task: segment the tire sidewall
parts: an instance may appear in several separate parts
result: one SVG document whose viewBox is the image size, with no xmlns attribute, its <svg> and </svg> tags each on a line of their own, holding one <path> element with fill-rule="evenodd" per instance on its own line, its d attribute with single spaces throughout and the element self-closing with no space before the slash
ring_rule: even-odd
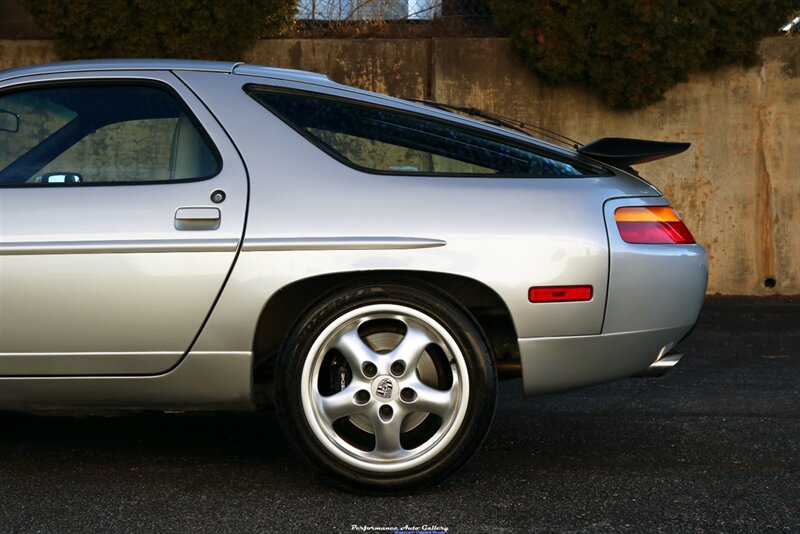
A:
<svg viewBox="0 0 800 534">
<path fill-rule="evenodd" d="M 338 292 L 312 306 L 297 323 L 279 355 L 276 370 L 276 403 L 281 424 L 296 449 L 321 471 L 353 489 L 371 491 L 402 490 L 438 481 L 450 475 L 464 465 L 477 450 L 488 432 L 493 417 L 496 400 L 496 377 L 493 363 L 482 333 L 469 313 L 433 287 L 419 288 L 404 284 L 371 284 Z M 428 315 L 441 324 L 452 336 L 464 356 L 470 387 L 465 416 L 447 448 L 419 466 L 391 473 L 380 473 L 364 470 L 348 464 L 335 456 L 319 441 L 306 418 L 301 397 L 302 384 L 302 371 L 312 346 L 324 329 L 339 316 L 361 307 L 375 304 L 397 304 L 410 307 Z"/>
</svg>

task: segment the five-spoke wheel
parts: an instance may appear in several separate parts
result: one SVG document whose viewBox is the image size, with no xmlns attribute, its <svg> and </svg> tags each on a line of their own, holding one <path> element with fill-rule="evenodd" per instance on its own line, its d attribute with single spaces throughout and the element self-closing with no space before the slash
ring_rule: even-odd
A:
<svg viewBox="0 0 800 534">
<path fill-rule="evenodd" d="M 316 464 L 354 486 L 371 489 L 382 488 L 397 489 L 438 479 L 460 466 L 474 453 L 488 429 L 494 408 L 495 382 L 491 361 L 480 333 L 465 312 L 440 296 L 403 286 L 383 285 L 350 289 L 318 305 L 297 328 L 281 356 L 278 366 L 285 380 L 277 382 L 277 403 L 291 437 Z"/>
</svg>

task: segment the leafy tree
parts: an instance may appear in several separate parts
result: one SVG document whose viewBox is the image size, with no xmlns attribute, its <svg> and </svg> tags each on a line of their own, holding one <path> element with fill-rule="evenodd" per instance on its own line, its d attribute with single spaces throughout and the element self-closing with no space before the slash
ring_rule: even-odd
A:
<svg viewBox="0 0 800 534">
<path fill-rule="evenodd" d="M 580 82 L 595 87 L 610 105 L 623 108 L 641 108 L 661 99 L 665 91 L 687 78 L 690 73 L 736 63 L 750 65 L 756 61 L 759 40 L 780 26 L 798 0 L 490 0 L 497 25 L 511 35 L 512 48 L 527 66 L 543 79 L 552 82 Z"/>
<path fill-rule="evenodd" d="M 260 37 L 277 35 L 291 26 L 296 9 L 297 0 L 72 0 L 21 0 L 38 24 L 55 37 L 58 54 L 65 59 L 125 57 L 185 58 L 237 60 Z"/>
</svg>

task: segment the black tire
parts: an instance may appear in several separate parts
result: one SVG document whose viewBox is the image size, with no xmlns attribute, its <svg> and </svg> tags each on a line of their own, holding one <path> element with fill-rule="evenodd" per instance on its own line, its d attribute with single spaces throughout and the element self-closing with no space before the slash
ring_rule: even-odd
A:
<svg viewBox="0 0 800 534">
<path fill-rule="evenodd" d="M 468 312 L 432 286 L 403 281 L 391 283 L 371 283 L 338 291 L 312 306 L 295 325 L 278 358 L 276 368 L 276 408 L 286 437 L 311 464 L 346 487 L 360 492 L 395 493 L 440 481 L 456 472 L 474 455 L 489 431 L 496 403 L 497 380 L 492 358 L 480 330 Z M 369 366 L 354 370 L 349 362 L 357 363 L 350 346 L 360 345 L 354 334 L 372 351 L 365 353 L 384 370 L 369 379 Z M 359 413 L 335 419 L 335 410 L 322 407 L 344 386 L 338 399 L 345 399 L 346 410 L 358 409 Z M 417 354 L 427 338 L 433 339 L 400 375 L 399 355 Z M 397 339 L 413 349 L 390 348 Z M 349 392 L 360 387 L 351 404 Z M 421 407 L 431 407 L 429 412 L 415 410 Z M 387 412 L 391 422 L 383 420 Z M 364 401 L 365 390 L 370 400 Z"/>
</svg>

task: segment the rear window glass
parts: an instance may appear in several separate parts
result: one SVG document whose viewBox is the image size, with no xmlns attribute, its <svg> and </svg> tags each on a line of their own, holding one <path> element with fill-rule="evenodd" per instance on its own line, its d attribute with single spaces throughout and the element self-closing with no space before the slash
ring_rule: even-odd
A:
<svg viewBox="0 0 800 534">
<path fill-rule="evenodd" d="M 600 169 L 541 152 L 476 130 L 416 114 L 309 93 L 249 87 L 248 91 L 251 96 L 323 150 L 343 162 L 365 171 L 391 174 L 458 175 L 529 177 L 576 177 L 603 174 Z"/>
</svg>

